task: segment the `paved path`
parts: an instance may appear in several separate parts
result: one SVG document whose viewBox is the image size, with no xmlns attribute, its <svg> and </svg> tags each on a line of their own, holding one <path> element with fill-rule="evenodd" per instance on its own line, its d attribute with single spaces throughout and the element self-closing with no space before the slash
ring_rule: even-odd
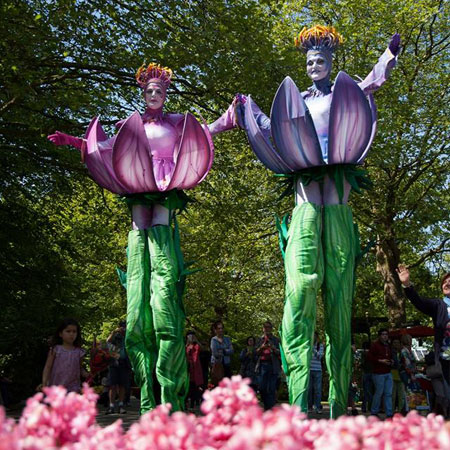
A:
<svg viewBox="0 0 450 450">
<path fill-rule="evenodd" d="M 130 406 L 126 407 L 126 414 L 106 414 L 106 409 L 103 405 L 98 407 L 98 413 L 96 419 L 98 424 L 104 427 L 113 423 L 120 418 L 122 421 L 123 427 L 126 431 L 135 421 L 136 423 L 139 419 L 139 400 L 133 397 L 130 400 Z"/>
</svg>

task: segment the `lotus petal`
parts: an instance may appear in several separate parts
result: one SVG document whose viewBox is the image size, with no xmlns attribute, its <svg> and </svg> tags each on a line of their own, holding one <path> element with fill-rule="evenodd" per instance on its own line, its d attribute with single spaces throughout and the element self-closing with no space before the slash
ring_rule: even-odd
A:
<svg viewBox="0 0 450 450">
<path fill-rule="evenodd" d="M 357 164 L 362 164 L 367 155 L 369 151 L 377 131 L 377 110 L 375 102 L 372 94 L 371 93 L 368 97 L 369 101 L 369 105 L 371 110 L 372 124 L 372 128 L 370 137 L 367 146 L 362 155 L 357 162 Z"/>
<path fill-rule="evenodd" d="M 175 168 L 167 189 L 190 189 L 197 185 L 206 175 L 211 166 L 212 152 L 207 136 L 203 128 L 193 115 L 188 113 L 185 118 L 184 126 L 180 144 L 174 154 Z"/>
<path fill-rule="evenodd" d="M 285 163 L 276 151 L 270 141 L 268 136 L 264 134 L 257 122 L 255 117 L 255 113 L 258 109 L 255 103 L 254 103 L 249 95 L 244 106 L 246 129 L 249 142 L 253 151 L 261 162 L 269 169 L 276 173 L 290 173 L 294 171 L 289 165 Z"/>
<path fill-rule="evenodd" d="M 203 181 L 203 180 L 209 172 L 212 166 L 212 165 L 214 158 L 214 148 L 213 139 L 208 126 L 207 122 L 201 117 L 203 124 L 203 129 L 205 134 L 207 138 L 210 149 L 210 160 L 208 168 L 202 179 L 199 182 L 199 183 Z"/>
<path fill-rule="evenodd" d="M 96 134 L 98 141 L 98 142 L 107 141 L 108 137 L 104 131 L 99 121 L 99 118 L 94 118 L 90 123 L 87 130 L 85 135 L 86 139 L 92 128 L 95 126 L 96 130 Z"/>
<path fill-rule="evenodd" d="M 286 77 L 279 87 L 276 94 L 272 105 L 271 116 L 271 131 L 276 148 L 280 156 L 284 162 L 295 170 L 317 166 L 324 164 L 321 153 L 321 149 L 313 121 L 303 98 L 294 82 L 290 77 Z"/>
<path fill-rule="evenodd" d="M 108 151 L 103 145 L 103 150 L 99 150 L 99 141 L 107 141 L 107 137 L 100 124 L 98 118 L 94 118 L 91 122 L 86 133 L 87 149 L 84 155 L 86 165 L 94 181 L 102 187 L 114 193 L 121 194 L 128 192 L 116 177 L 112 168 L 112 149 L 110 146 Z"/>
<path fill-rule="evenodd" d="M 335 82 L 330 110 L 329 136 L 328 149 L 328 164 L 357 163 L 366 149 L 370 139 L 372 130 L 372 113 L 367 100 L 363 92 L 355 81 L 346 73 L 341 71 L 338 75 Z"/>
<path fill-rule="evenodd" d="M 158 192 L 159 190 L 155 180 L 151 155 L 151 151 L 142 121 L 140 114 L 136 112 L 125 121 L 116 137 L 112 152 L 112 162 L 113 168 L 118 180 L 126 187 L 129 193 L 152 192 Z"/>
</svg>

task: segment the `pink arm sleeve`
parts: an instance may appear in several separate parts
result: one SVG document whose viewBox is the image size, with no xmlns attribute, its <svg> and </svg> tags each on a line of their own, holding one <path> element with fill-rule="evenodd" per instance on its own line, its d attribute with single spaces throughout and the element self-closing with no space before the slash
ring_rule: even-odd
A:
<svg viewBox="0 0 450 450">
<path fill-rule="evenodd" d="M 72 146 L 81 150 L 84 150 L 86 144 L 84 139 L 68 135 L 68 140 L 69 144 L 67 145 L 72 145 Z"/>
<path fill-rule="evenodd" d="M 379 89 L 388 78 L 391 71 L 395 66 L 397 61 L 397 57 L 387 48 L 381 56 L 376 64 L 372 70 L 368 75 L 363 81 L 359 83 L 359 86 L 363 91 L 365 95 L 369 95 Z"/>
<path fill-rule="evenodd" d="M 212 136 L 225 131 L 231 130 L 237 126 L 236 121 L 235 105 L 232 103 L 224 113 L 214 122 L 208 126 L 210 132 Z"/>
<path fill-rule="evenodd" d="M 48 136 L 47 138 L 55 145 L 59 146 L 66 145 L 70 145 L 83 151 L 86 147 L 86 143 L 85 139 L 76 137 L 57 131 L 55 133 Z"/>
</svg>

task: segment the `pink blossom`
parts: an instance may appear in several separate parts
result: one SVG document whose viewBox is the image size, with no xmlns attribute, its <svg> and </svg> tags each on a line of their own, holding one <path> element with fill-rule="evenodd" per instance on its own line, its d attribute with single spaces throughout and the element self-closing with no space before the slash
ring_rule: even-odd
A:
<svg viewBox="0 0 450 450">
<path fill-rule="evenodd" d="M 405 417 L 397 415 L 391 420 L 381 421 L 373 417 L 341 417 L 336 420 L 308 420 L 296 406 L 282 405 L 264 413 L 247 381 L 239 377 L 224 379 L 216 389 L 205 393 L 201 409 L 204 415 L 200 417 L 179 412 L 170 414 L 170 405 L 161 405 L 143 416 L 124 433 L 120 419 L 104 429 L 95 423 L 97 397 L 91 388 L 84 386 L 82 395 L 67 392 L 63 387 L 51 387 L 29 399 L 18 423 L 6 418 L 4 410 L 0 407 L 0 450 L 215 450 L 286 450 L 309 449 L 332 450 L 434 450 L 450 448 L 450 425 L 446 425 L 443 417 L 432 414 L 422 418 L 417 412 L 411 412 Z"/>
</svg>

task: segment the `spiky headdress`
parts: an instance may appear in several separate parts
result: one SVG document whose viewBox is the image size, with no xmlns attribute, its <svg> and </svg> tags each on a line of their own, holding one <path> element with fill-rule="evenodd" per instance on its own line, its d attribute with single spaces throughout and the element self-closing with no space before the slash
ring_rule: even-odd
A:
<svg viewBox="0 0 450 450">
<path fill-rule="evenodd" d="M 160 66 L 160 65 L 155 63 L 151 63 L 147 66 L 144 64 L 140 67 L 136 73 L 136 80 L 140 87 L 144 88 L 148 83 L 152 81 L 160 83 L 166 91 L 170 84 L 173 72 L 170 68 Z"/>
<path fill-rule="evenodd" d="M 308 28 L 304 27 L 294 41 L 297 48 L 301 49 L 305 53 L 310 50 L 324 50 L 333 53 L 336 49 L 343 41 L 343 37 L 338 33 L 334 27 L 330 26 L 315 25 L 314 27 Z"/>
</svg>

